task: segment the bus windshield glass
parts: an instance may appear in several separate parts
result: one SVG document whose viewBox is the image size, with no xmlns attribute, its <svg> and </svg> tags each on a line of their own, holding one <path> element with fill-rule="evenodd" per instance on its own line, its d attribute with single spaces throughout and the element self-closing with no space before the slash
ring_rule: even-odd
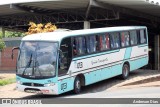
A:
<svg viewBox="0 0 160 107">
<path fill-rule="evenodd" d="M 17 75 L 24 76 L 24 77 L 37 78 L 35 77 L 40 78 L 53 76 L 55 75 L 56 67 L 57 52 L 58 48 L 58 43 L 54 42 L 42 42 L 28 41 L 24 41 L 26 42 L 22 42 L 20 47 L 20 51 L 18 59 L 17 68 Z"/>
</svg>

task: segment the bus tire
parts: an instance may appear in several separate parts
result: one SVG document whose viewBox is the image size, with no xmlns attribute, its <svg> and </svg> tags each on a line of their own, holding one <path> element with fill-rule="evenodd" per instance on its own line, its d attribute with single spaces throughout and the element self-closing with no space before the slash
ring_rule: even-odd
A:
<svg viewBox="0 0 160 107">
<path fill-rule="evenodd" d="M 122 69 L 122 73 L 121 78 L 122 79 L 124 80 L 128 78 L 130 70 L 129 65 L 128 64 L 124 64 Z"/>
<path fill-rule="evenodd" d="M 78 76 L 75 78 L 74 85 L 74 92 L 75 94 L 79 94 L 81 91 L 81 82 L 79 77 Z"/>
</svg>

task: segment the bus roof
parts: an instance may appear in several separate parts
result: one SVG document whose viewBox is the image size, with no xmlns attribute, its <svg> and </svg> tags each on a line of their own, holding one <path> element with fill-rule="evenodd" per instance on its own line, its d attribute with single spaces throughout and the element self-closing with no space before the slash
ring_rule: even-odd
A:
<svg viewBox="0 0 160 107">
<path fill-rule="evenodd" d="M 101 33 L 108 32 L 123 31 L 128 30 L 143 29 L 147 27 L 144 26 L 125 26 L 121 27 L 112 27 L 100 28 L 90 29 L 74 30 L 64 30 L 64 31 L 62 30 L 53 32 L 41 33 L 34 34 L 26 36 L 22 38 L 22 41 L 60 41 L 65 37 L 71 36 L 82 35 L 96 34 Z"/>
</svg>

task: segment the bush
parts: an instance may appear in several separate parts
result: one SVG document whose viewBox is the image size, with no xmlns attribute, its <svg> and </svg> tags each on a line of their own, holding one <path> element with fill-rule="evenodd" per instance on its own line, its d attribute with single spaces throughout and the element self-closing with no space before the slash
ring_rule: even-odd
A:
<svg viewBox="0 0 160 107">
<path fill-rule="evenodd" d="M 3 86 L 9 84 L 17 82 L 16 81 L 16 79 L 15 78 L 11 78 L 9 79 L 3 79 L 1 80 L 0 78 L 0 86 Z"/>
<path fill-rule="evenodd" d="M 5 47 L 5 43 L 1 38 L 0 40 L 0 51 L 2 51 Z"/>
</svg>

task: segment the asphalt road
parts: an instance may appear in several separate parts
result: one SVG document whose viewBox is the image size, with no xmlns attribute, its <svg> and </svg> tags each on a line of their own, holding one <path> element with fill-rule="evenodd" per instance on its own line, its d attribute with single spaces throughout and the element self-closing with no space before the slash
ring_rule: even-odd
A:
<svg viewBox="0 0 160 107">
<path fill-rule="evenodd" d="M 107 90 L 102 92 L 90 93 L 81 94 L 79 95 L 65 96 L 65 98 L 160 98 L 160 87 L 140 87 L 136 88 L 128 89 L 123 89 L 111 90 L 107 91 Z"/>
<path fill-rule="evenodd" d="M 33 95 L 22 97 L 25 99 L 48 99 L 48 98 L 52 100 L 52 99 L 59 98 L 160 98 L 160 92 L 159 94 L 160 87 L 142 87 L 126 89 L 127 88 L 119 88 L 112 90 L 107 90 L 111 87 L 117 84 L 124 82 L 124 80 L 120 80 L 119 78 L 115 77 L 114 78 L 108 79 L 97 83 L 92 85 L 87 86 L 83 88 L 82 93 L 77 95 L 73 94 L 73 92 L 68 92 L 57 96 L 53 95 Z M 52 106 L 57 107 L 63 107 L 61 106 L 70 107 L 86 107 L 90 106 L 95 107 L 105 107 L 103 106 L 112 107 L 160 107 L 160 104 L 153 104 L 155 105 L 149 104 L 98 104 L 82 104 L 84 105 L 76 104 L 57 104 Z M 49 105 L 24 105 L 23 106 L 24 107 L 45 107 L 51 106 Z M 131 73 L 131 74 L 128 80 L 133 79 L 139 75 L 138 73 Z M 22 106 L 22 105 L 0 105 L 0 107 L 18 107 Z"/>
<path fill-rule="evenodd" d="M 121 98 L 119 99 L 124 98 L 160 98 L 160 92 L 159 94 L 160 87 L 140 87 L 142 88 L 125 89 L 116 90 L 112 91 L 111 89 L 111 91 L 107 91 L 91 93 L 85 93 L 77 95 L 63 95 L 57 97 L 70 98 L 100 98 L 98 97 L 103 98 Z M 78 104 L 57 104 L 52 106 L 57 107 L 63 107 L 61 106 L 70 107 L 86 107 L 90 106 L 95 107 L 105 107 L 103 106 L 110 107 L 160 107 L 160 104 L 82 104 L 84 105 Z M 52 105 L 24 105 L 23 106 L 24 107 L 37 107 L 35 106 L 42 107 L 48 107 Z M 1 105 L 1 107 L 18 107 L 22 106 L 22 105 Z M 54 96 L 46 97 L 47 98 L 55 98 Z M 44 98 L 45 100 L 45 97 Z"/>
</svg>

